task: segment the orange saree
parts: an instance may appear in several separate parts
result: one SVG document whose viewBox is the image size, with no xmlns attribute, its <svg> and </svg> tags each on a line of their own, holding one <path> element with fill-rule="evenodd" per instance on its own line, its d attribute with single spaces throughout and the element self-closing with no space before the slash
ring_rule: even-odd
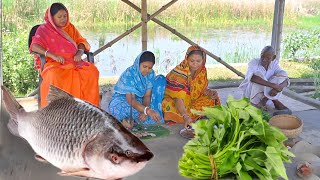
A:
<svg viewBox="0 0 320 180">
<path fill-rule="evenodd" d="M 67 11 L 68 19 L 68 24 L 62 29 L 57 28 L 53 21 L 49 8 L 46 12 L 45 17 L 46 23 L 41 25 L 34 36 L 30 47 L 34 44 L 38 44 L 52 53 L 63 57 L 66 61 L 62 64 L 46 56 L 46 63 L 43 70 L 40 73 L 43 79 L 40 89 L 41 101 L 41 107 L 47 106 L 48 102 L 46 98 L 48 94 L 50 84 L 60 88 L 73 95 L 73 96 L 91 103 L 99 107 L 99 88 L 98 84 L 99 72 L 95 65 L 84 61 L 76 62 L 73 59 L 78 50 L 78 44 L 84 44 L 87 51 L 91 48 L 85 38 L 82 37 L 78 31 L 69 21 L 69 15 Z M 39 59 L 35 59 L 35 67 L 39 69 Z"/>
<path fill-rule="evenodd" d="M 188 49 L 184 60 L 172 70 L 168 73 L 166 77 L 167 83 L 164 98 L 162 102 L 162 108 L 164 115 L 164 121 L 173 121 L 177 123 L 185 123 L 181 115 L 178 111 L 175 104 L 175 99 L 178 98 L 183 99 L 185 107 L 189 116 L 195 121 L 201 116 L 191 113 L 191 109 L 202 110 L 202 107 L 207 107 L 211 106 L 220 105 L 220 98 L 212 99 L 205 95 L 204 94 L 204 90 L 207 89 L 208 84 L 207 75 L 207 71 L 205 66 L 206 60 L 206 55 L 202 49 L 198 46 L 192 46 L 188 48 Z M 191 78 L 191 73 L 189 69 L 188 61 L 187 56 L 192 50 L 201 50 L 204 58 L 202 67 L 199 68 L 194 77 L 195 78 Z"/>
</svg>

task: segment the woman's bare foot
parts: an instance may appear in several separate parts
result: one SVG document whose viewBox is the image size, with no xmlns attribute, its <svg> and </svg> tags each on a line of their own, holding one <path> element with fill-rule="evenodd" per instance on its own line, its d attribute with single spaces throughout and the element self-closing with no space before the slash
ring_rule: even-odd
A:
<svg viewBox="0 0 320 180">
<path fill-rule="evenodd" d="M 272 100 L 276 109 L 278 110 L 282 110 L 289 109 L 287 107 L 278 100 Z"/>
<path fill-rule="evenodd" d="M 267 111 L 267 107 L 262 105 L 261 103 L 256 104 L 252 103 L 251 103 L 253 106 L 264 111 Z"/>
<path fill-rule="evenodd" d="M 252 105 L 256 107 L 265 111 L 267 110 L 266 103 L 268 100 L 269 99 L 265 97 L 257 104 L 253 104 L 252 102 Z"/>
<path fill-rule="evenodd" d="M 129 119 L 124 119 L 122 122 L 122 124 L 125 128 L 129 130 L 132 129 L 134 122 L 133 124 L 133 120 Z"/>
</svg>

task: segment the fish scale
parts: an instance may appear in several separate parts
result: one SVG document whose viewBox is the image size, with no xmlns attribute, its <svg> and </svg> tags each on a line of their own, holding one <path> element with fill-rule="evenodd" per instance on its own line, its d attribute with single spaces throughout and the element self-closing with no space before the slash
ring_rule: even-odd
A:
<svg viewBox="0 0 320 180">
<path fill-rule="evenodd" d="M 38 160 L 43 158 L 53 165 L 61 169 L 63 176 L 73 176 L 90 177 L 108 180 L 120 179 L 133 174 L 141 170 L 149 160 L 153 157 L 153 153 L 136 137 L 126 129 L 112 116 L 106 112 L 88 103 L 73 97 L 69 94 L 58 88 L 51 86 L 47 97 L 49 104 L 44 108 L 37 111 L 27 112 L 23 108 L 6 88 L 2 86 L 5 107 L 10 114 L 11 118 L 8 123 L 8 127 L 11 133 L 26 140 L 37 154 Z"/>
<path fill-rule="evenodd" d="M 99 131 L 103 131 L 104 127 L 104 123 L 101 119 L 104 114 L 95 113 L 89 110 L 84 108 L 84 106 L 78 105 L 75 107 L 69 105 L 76 102 L 66 99 L 62 99 L 57 101 L 53 105 L 43 109 L 37 118 L 32 118 L 35 120 L 30 124 L 35 127 L 27 131 L 27 133 L 35 133 L 37 136 L 31 135 L 33 137 L 40 137 L 33 140 L 29 139 L 34 150 L 42 154 L 44 159 L 55 157 L 56 161 L 51 163 L 57 166 L 72 166 L 74 162 L 71 157 L 78 157 L 80 162 L 84 163 L 81 156 L 81 149 L 83 144 Z M 77 116 L 81 112 L 83 118 L 78 118 L 74 119 L 73 117 Z M 56 103 L 59 106 L 55 106 Z M 74 107 L 71 110 L 70 107 Z M 57 158 L 62 157 L 64 158 Z"/>
</svg>

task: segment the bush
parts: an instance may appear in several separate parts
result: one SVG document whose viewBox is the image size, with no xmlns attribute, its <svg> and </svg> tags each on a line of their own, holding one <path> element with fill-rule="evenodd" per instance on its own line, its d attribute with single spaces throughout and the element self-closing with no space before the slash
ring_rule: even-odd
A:
<svg viewBox="0 0 320 180">
<path fill-rule="evenodd" d="M 288 34 L 286 38 L 284 40 L 284 57 L 291 58 L 293 58 L 304 57 L 304 59 L 308 59 L 315 54 L 317 54 L 320 49 L 320 30 L 314 30 L 312 31 L 299 31 Z"/>
<path fill-rule="evenodd" d="M 34 68 L 34 64 L 32 55 L 30 55 L 28 48 L 28 32 L 26 31 L 21 32 L 17 31 L 16 33 L 7 32 L 3 32 L 2 43 L 3 41 L 3 82 L 6 87 L 10 89 L 11 93 L 12 91 L 15 96 L 24 96 L 29 93 L 33 91 L 37 87 L 38 81 L 38 72 Z"/>
</svg>

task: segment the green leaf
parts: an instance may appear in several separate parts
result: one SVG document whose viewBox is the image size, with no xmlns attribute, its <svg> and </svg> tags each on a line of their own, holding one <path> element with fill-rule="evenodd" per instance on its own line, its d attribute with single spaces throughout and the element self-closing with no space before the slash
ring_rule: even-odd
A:
<svg viewBox="0 0 320 180">
<path fill-rule="evenodd" d="M 265 180 L 269 180 L 267 179 L 271 180 L 276 179 L 277 178 L 272 178 L 271 176 L 271 179 L 269 178 L 264 178 L 266 177 L 262 175 L 264 174 L 262 174 L 258 171 L 254 169 L 251 171 L 254 172 L 254 173 L 258 178 L 259 179 L 263 180 L 261 179 Z"/>
<path fill-rule="evenodd" d="M 242 109 L 239 109 L 238 114 L 239 112 L 239 119 L 244 119 L 242 120 L 246 121 L 250 119 L 250 114 L 246 111 Z"/>
<path fill-rule="evenodd" d="M 222 163 L 219 166 L 219 175 L 222 176 L 227 172 L 228 172 L 236 167 L 237 164 L 239 160 L 240 156 L 240 154 L 236 152 L 232 151 L 228 151 L 227 153 L 226 151 L 225 157 L 227 158 L 224 158 Z"/>
<path fill-rule="evenodd" d="M 229 113 L 225 106 L 216 106 L 212 108 L 204 107 L 203 110 L 204 110 L 203 114 L 205 114 L 208 118 L 214 120 L 219 122 L 214 122 L 217 124 L 223 124 L 225 121 L 230 122 L 231 118 Z"/>
<path fill-rule="evenodd" d="M 245 109 L 255 121 L 260 121 L 264 120 L 261 118 L 263 117 L 262 114 L 261 110 L 251 105 L 248 105 Z"/>
<path fill-rule="evenodd" d="M 252 180 L 252 178 L 247 172 L 242 169 L 242 166 L 239 161 L 236 166 L 236 169 L 239 176 L 239 179 L 244 180 Z"/>
<path fill-rule="evenodd" d="M 259 147 L 251 148 L 249 152 L 248 150 L 248 154 L 253 158 L 259 158 L 265 160 L 267 157 L 264 151 L 265 151 L 266 148 L 263 146 L 257 146 Z"/>
<path fill-rule="evenodd" d="M 247 157 L 244 162 L 247 166 L 251 167 L 255 170 L 259 172 L 260 172 L 263 177 L 262 179 L 270 179 L 272 180 L 271 174 L 267 171 L 268 170 L 258 165 L 254 159 L 250 157 Z"/>
<path fill-rule="evenodd" d="M 229 95 L 227 100 L 227 104 L 229 108 L 231 107 L 243 109 L 249 105 L 247 104 L 250 104 L 248 99 L 247 98 L 243 98 L 238 100 L 236 100 L 230 95 Z"/>
<path fill-rule="evenodd" d="M 281 130 L 277 128 L 270 125 L 267 127 L 266 126 L 266 131 L 271 132 L 275 139 L 281 142 L 282 142 L 288 139 Z"/>
<path fill-rule="evenodd" d="M 249 130 L 248 133 L 252 134 L 253 135 L 257 135 L 255 136 L 260 135 L 264 135 L 265 133 L 264 131 L 265 127 L 263 123 L 257 122 L 259 123 L 253 124 L 252 122 L 252 126 Z"/>
<path fill-rule="evenodd" d="M 195 129 L 196 134 L 195 138 L 189 141 L 183 148 L 185 152 L 181 159 L 179 171 L 183 172 L 183 176 L 195 179 L 196 178 L 204 179 L 209 178 L 211 164 L 208 156 L 214 157 L 217 165 L 219 176 L 228 176 L 232 174 L 236 174 L 238 178 L 245 179 L 252 179 L 250 175 L 256 174 L 260 179 L 275 179 L 278 177 L 286 177 L 283 163 L 291 160 L 288 158 L 294 155 L 286 149 L 283 144 L 283 140 L 286 139 L 282 132 L 269 125 L 266 121 L 262 119 L 261 111 L 249 104 L 245 104 L 247 100 L 234 100 L 230 96 L 228 107 L 222 106 L 210 108 L 205 108 L 202 113 L 207 115 L 210 120 L 199 120 L 193 126 Z"/>
<path fill-rule="evenodd" d="M 288 178 L 286 173 L 286 169 L 285 168 L 282 160 L 279 154 L 274 147 L 272 147 L 268 146 L 265 153 L 266 153 L 267 157 L 268 157 L 267 161 L 273 168 L 277 173 L 278 175 L 287 180 Z"/>
</svg>

